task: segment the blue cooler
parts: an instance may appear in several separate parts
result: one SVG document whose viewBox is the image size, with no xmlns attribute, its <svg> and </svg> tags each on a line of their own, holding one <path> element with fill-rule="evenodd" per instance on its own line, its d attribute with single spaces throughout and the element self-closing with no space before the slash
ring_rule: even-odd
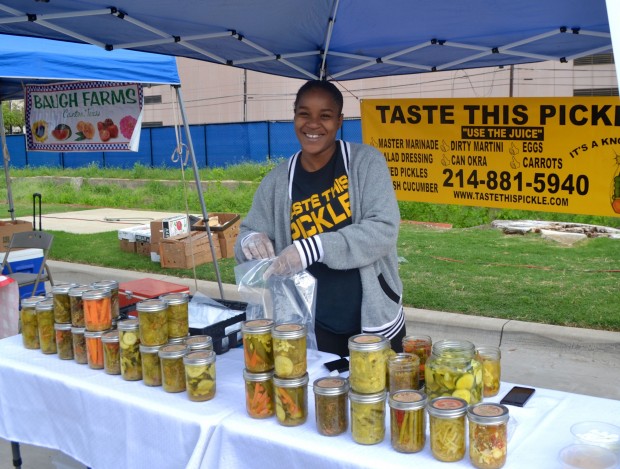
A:
<svg viewBox="0 0 620 469">
<path fill-rule="evenodd" d="M 32 273 L 37 274 L 43 262 L 43 249 L 21 249 L 23 250 L 12 251 L 9 255 L 8 263 L 10 264 L 13 273 Z M 33 295 L 32 294 L 34 285 L 27 285 L 19 288 L 20 299 L 27 298 Z M 45 282 L 41 282 L 37 287 L 35 295 L 45 295 Z M 7 274 L 10 272 L 6 266 L 2 273 L 3 274 Z M 0 253 L 0 259 L 4 259 L 5 253 Z"/>
</svg>

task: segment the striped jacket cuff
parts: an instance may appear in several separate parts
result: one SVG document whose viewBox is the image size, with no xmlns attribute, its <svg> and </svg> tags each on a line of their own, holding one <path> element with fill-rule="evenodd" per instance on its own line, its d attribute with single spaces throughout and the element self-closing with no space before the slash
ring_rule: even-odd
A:
<svg viewBox="0 0 620 469">
<path fill-rule="evenodd" d="M 322 261 L 324 253 L 320 237 L 316 235 L 308 238 L 296 240 L 293 243 L 297 249 L 301 259 L 304 269 L 316 262 Z"/>
</svg>

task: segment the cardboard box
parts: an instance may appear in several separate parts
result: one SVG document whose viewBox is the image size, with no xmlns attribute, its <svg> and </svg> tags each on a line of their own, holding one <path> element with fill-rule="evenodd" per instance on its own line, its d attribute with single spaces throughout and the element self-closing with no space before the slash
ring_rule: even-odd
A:
<svg viewBox="0 0 620 469">
<path fill-rule="evenodd" d="M 210 220 L 215 217 L 217 217 L 219 224 L 215 225 L 210 224 L 210 231 L 214 237 L 217 235 L 219 241 L 222 258 L 227 258 L 234 257 L 234 245 L 240 230 L 240 224 L 241 222 L 239 214 L 218 212 L 214 213 L 210 213 L 209 216 Z M 202 219 L 194 224 L 192 229 L 200 231 L 206 231 L 204 219 Z"/>
<path fill-rule="evenodd" d="M 155 262 L 160 262 L 160 240 L 189 232 L 189 222 L 186 215 L 178 215 L 175 216 L 152 221 L 150 224 L 150 228 L 151 260 Z"/>
<path fill-rule="evenodd" d="M 136 253 L 136 242 L 134 241 L 130 241 L 126 239 L 120 239 L 119 242 L 120 251 L 132 253 Z"/>
<path fill-rule="evenodd" d="M 7 221 L 0 221 L 0 237 L 2 244 L 1 250 L 7 251 L 10 243 L 11 238 L 14 233 L 30 231 L 34 230 L 31 222 L 24 221 L 20 220 L 15 220 L 13 221 L 9 220 Z"/>
<path fill-rule="evenodd" d="M 140 241 L 135 243 L 136 247 L 136 253 L 140 255 L 146 256 L 150 256 L 151 252 L 151 246 L 150 242 L 144 242 Z"/>
<path fill-rule="evenodd" d="M 204 264 L 213 261 L 209 239 L 207 233 L 194 231 L 189 233 L 162 239 L 160 243 L 161 266 L 165 268 L 181 268 L 185 269 Z M 214 245 L 217 260 L 221 257 L 219 242 Z"/>
<path fill-rule="evenodd" d="M 131 227 L 120 229 L 117 234 L 118 236 L 120 249 L 125 252 L 136 253 L 137 251 L 137 241 L 136 236 L 140 233 L 148 233 L 150 239 L 150 225 L 139 225 Z"/>
</svg>

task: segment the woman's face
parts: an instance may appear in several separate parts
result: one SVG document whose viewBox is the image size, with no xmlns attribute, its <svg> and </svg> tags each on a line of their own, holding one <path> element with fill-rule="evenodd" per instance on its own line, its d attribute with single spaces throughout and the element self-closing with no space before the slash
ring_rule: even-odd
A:
<svg viewBox="0 0 620 469">
<path fill-rule="evenodd" d="M 312 89 L 302 95 L 299 99 L 295 110 L 294 123 L 296 135 L 302 148 L 302 162 L 304 158 L 314 169 L 318 169 L 328 162 L 335 150 L 336 135 L 342 124 L 343 117 L 335 101 L 329 93 L 321 89 Z"/>
</svg>

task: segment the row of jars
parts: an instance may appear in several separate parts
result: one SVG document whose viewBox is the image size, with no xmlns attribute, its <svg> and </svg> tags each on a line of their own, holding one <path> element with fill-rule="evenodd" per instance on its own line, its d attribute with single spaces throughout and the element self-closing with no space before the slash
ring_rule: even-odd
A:
<svg viewBox="0 0 620 469">
<path fill-rule="evenodd" d="M 70 323 L 75 327 L 85 327 L 89 330 L 94 331 L 110 329 L 112 321 L 117 319 L 120 313 L 119 304 L 119 283 L 114 280 L 102 280 L 86 285 L 81 285 L 74 283 L 56 284 L 52 288 L 54 319 L 56 323 Z"/>
</svg>

